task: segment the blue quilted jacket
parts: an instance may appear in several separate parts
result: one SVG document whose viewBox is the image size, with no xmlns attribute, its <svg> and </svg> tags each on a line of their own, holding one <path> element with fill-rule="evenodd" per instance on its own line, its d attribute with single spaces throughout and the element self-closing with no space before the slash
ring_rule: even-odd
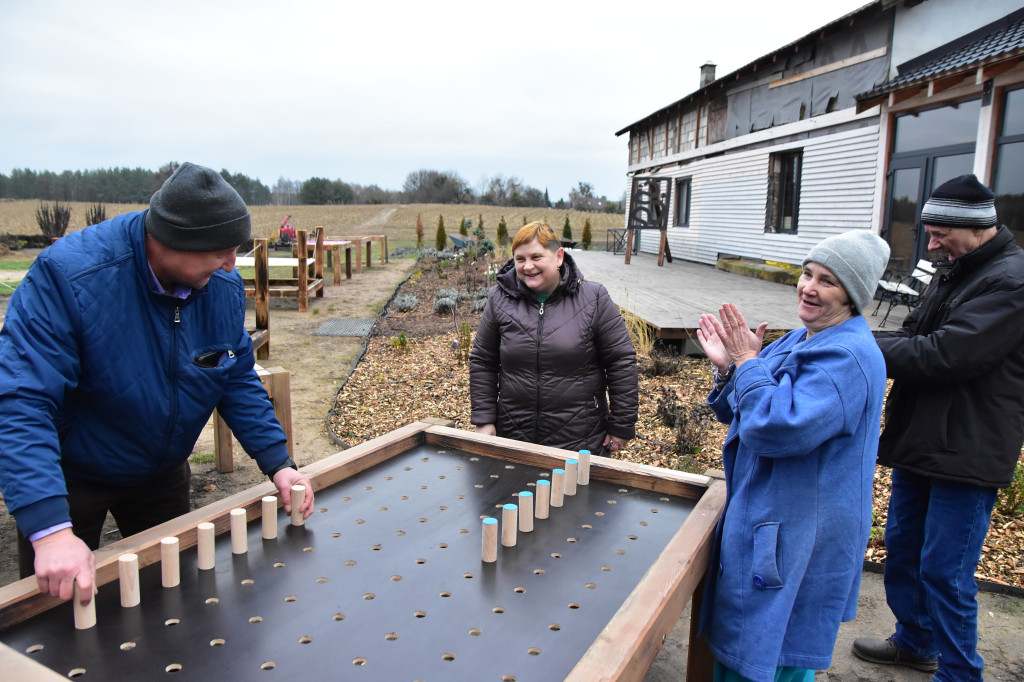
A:
<svg viewBox="0 0 1024 682">
<path fill-rule="evenodd" d="M 771 682 L 779 665 L 822 670 L 829 667 L 840 622 L 854 618 L 864 554 L 870 530 L 874 471 L 886 381 L 884 362 L 864 317 L 858 316 L 806 338 L 806 329 L 793 330 L 737 369 L 730 382 L 707 398 L 720 421 L 731 424 L 722 453 L 729 498 L 720 524 L 702 612 L 702 625 L 716 659 L 754 682 Z"/>
<path fill-rule="evenodd" d="M 7 505 L 25 535 L 69 519 L 64 478 L 128 486 L 141 482 L 181 464 L 189 457 L 200 433 L 216 407 L 264 473 L 287 461 L 286 438 L 255 372 L 252 345 L 244 324 L 245 302 L 243 285 L 237 272 L 216 271 L 207 286 L 183 300 L 153 292 L 145 250 L 144 211 L 122 215 L 60 239 L 41 254 L 11 299 L 0 335 L 0 484 Z M 218 367 L 196 365 L 196 357 L 212 351 L 222 354 Z"/>
</svg>

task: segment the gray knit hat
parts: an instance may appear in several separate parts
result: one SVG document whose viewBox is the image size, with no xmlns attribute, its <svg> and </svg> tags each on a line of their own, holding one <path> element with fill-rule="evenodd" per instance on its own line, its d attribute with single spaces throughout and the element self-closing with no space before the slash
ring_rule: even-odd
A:
<svg viewBox="0 0 1024 682">
<path fill-rule="evenodd" d="M 860 313 L 868 304 L 874 295 L 889 258 L 890 251 L 889 244 L 869 230 L 855 229 L 827 238 L 812 249 L 802 263 L 814 262 L 823 266 L 832 272 L 843 286 L 855 309 Z"/>
<path fill-rule="evenodd" d="M 186 162 L 177 169 L 152 196 L 145 220 L 145 231 L 163 245 L 177 250 L 194 252 L 215 251 L 237 247 L 251 238 L 251 217 L 242 198 L 220 175 L 211 169 Z"/>
<path fill-rule="evenodd" d="M 994 201 L 994 193 L 972 174 L 965 174 L 948 181 L 934 190 L 922 209 L 921 224 L 939 227 L 952 228 L 989 228 L 997 225 L 997 217 Z"/>
</svg>

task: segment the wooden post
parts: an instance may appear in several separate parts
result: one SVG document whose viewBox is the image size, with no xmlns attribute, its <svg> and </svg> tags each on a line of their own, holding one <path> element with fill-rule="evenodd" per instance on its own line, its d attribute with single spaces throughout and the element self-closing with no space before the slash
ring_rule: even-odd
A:
<svg viewBox="0 0 1024 682">
<path fill-rule="evenodd" d="M 291 497 L 290 501 L 291 507 L 291 525 L 296 526 L 304 526 L 304 519 L 300 508 L 304 502 L 306 489 L 304 485 L 293 485 L 291 488 Z"/>
<path fill-rule="evenodd" d="M 73 611 L 75 628 L 80 630 L 89 629 L 96 625 L 95 596 L 90 600 L 88 604 L 82 604 L 80 589 L 75 581 L 73 596 Z"/>
<path fill-rule="evenodd" d="M 631 255 L 633 238 L 633 227 L 628 227 L 626 233 L 626 237 L 625 264 L 630 264 Z"/>
<path fill-rule="evenodd" d="M 308 265 L 307 230 L 297 230 L 297 244 L 299 247 L 296 252 L 298 260 L 297 276 L 298 288 L 297 286 L 298 308 L 299 312 L 306 312 L 308 309 L 308 280 L 309 276 Z"/>
<path fill-rule="evenodd" d="M 255 330 L 254 336 L 259 335 L 261 343 L 257 348 L 256 356 L 259 361 L 269 359 L 270 350 L 269 341 L 269 287 L 268 242 L 267 238 L 258 238 L 254 240 L 255 247 L 254 254 L 255 258 L 254 275 L 255 283 L 254 288 Z"/>
<path fill-rule="evenodd" d="M 497 556 L 498 532 L 497 519 L 491 517 L 487 517 L 482 520 L 482 562 L 496 562 Z"/>
<path fill-rule="evenodd" d="M 140 603 L 141 595 L 139 581 L 139 566 L 138 555 L 133 553 L 127 553 L 120 556 L 118 560 L 118 568 L 121 606 L 127 608 L 136 606 Z"/>
<path fill-rule="evenodd" d="M 529 491 L 521 491 L 518 496 L 519 504 L 519 530 L 523 532 L 532 532 L 534 527 L 533 493 Z"/>
<path fill-rule="evenodd" d="M 177 537 L 166 537 L 161 539 L 160 551 L 162 584 L 164 588 L 169 588 L 178 586 L 180 582 L 179 541 Z"/>
<path fill-rule="evenodd" d="M 264 368 L 257 366 L 257 374 L 261 383 L 268 392 L 268 396 L 273 404 L 275 416 L 285 432 L 289 455 L 294 459 L 294 446 L 291 407 L 290 374 L 281 367 Z M 226 473 L 234 470 L 233 457 L 233 433 L 216 410 L 213 414 L 214 422 L 215 454 L 217 472 Z"/>
<path fill-rule="evenodd" d="M 198 570 L 209 570 L 215 568 L 215 524 L 208 522 L 200 522 L 197 527 L 197 538 Z"/>
<path fill-rule="evenodd" d="M 506 547 L 514 547 L 517 541 L 518 509 L 517 505 L 509 503 L 503 506 L 502 517 L 502 527 L 501 531 L 502 541 L 502 545 Z"/>
<path fill-rule="evenodd" d="M 323 252 L 324 230 L 323 226 L 316 226 L 314 235 L 315 248 L 314 255 L 314 277 L 321 283 L 315 295 L 318 299 L 324 297 L 323 274 Z"/>
<path fill-rule="evenodd" d="M 542 519 L 548 519 L 549 513 L 551 486 L 550 482 L 544 479 L 536 481 L 536 503 L 535 518 Z"/>
<path fill-rule="evenodd" d="M 268 540 L 277 538 L 277 521 L 276 517 L 277 507 L 277 498 L 273 496 L 266 496 L 262 498 L 262 535 L 263 539 Z"/>
</svg>

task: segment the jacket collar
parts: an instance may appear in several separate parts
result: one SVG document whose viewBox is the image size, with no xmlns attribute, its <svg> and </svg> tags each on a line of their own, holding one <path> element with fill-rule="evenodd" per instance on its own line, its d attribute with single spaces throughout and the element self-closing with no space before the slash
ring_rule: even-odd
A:
<svg viewBox="0 0 1024 682">
<path fill-rule="evenodd" d="M 1008 244 L 1014 242 L 1013 233 L 1005 226 L 1000 226 L 993 238 L 976 248 L 961 256 L 951 263 L 946 256 L 935 262 L 935 267 L 941 269 L 949 269 L 949 278 L 955 278 L 975 270 L 985 264 L 1006 248 Z"/>
</svg>

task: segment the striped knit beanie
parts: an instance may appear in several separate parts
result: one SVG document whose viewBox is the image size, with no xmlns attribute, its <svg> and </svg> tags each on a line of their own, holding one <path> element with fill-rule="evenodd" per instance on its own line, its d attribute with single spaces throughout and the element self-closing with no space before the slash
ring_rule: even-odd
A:
<svg viewBox="0 0 1024 682">
<path fill-rule="evenodd" d="M 989 228 L 998 225 L 994 203 L 994 193 L 972 174 L 965 174 L 948 181 L 934 190 L 924 206 L 921 217 L 921 224 L 949 228 Z"/>
</svg>

